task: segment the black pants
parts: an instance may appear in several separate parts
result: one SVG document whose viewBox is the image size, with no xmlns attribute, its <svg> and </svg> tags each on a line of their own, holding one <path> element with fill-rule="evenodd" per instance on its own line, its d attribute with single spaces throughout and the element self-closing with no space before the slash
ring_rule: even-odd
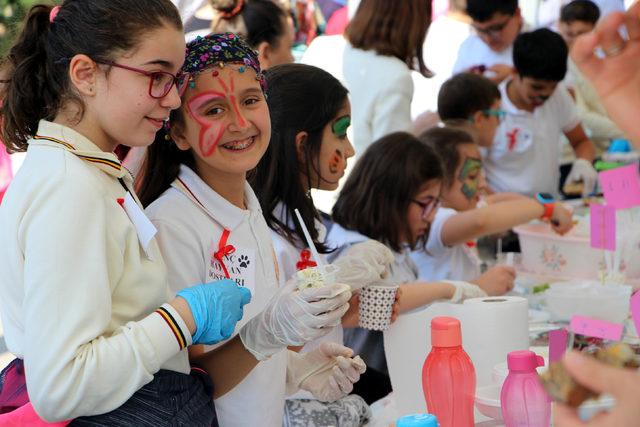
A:
<svg viewBox="0 0 640 427">
<path fill-rule="evenodd" d="M 351 394 L 355 394 L 363 398 L 366 403 L 370 405 L 380 399 L 388 395 L 392 390 L 391 384 L 389 376 L 368 367 L 364 374 L 362 374 L 359 381 L 355 384 Z"/>
<path fill-rule="evenodd" d="M 120 407 L 108 413 L 95 416 L 77 418 L 71 422 L 69 426 L 110 426 L 117 427 L 152 426 L 156 427 L 163 426 L 218 426 L 213 401 L 213 385 L 208 375 L 200 370 L 192 370 L 190 375 L 166 370 L 162 370 L 155 374 L 154 379 L 139 390 Z"/>
</svg>

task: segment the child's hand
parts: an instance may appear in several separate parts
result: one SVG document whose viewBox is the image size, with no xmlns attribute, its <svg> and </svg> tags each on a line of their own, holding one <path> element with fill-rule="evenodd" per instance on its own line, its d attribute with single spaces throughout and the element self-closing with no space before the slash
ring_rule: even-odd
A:
<svg viewBox="0 0 640 427">
<path fill-rule="evenodd" d="M 515 274 L 515 270 L 513 267 L 502 265 L 497 265 L 487 270 L 487 271 L 472 282 L 476 284 L 490 296 L 497 296 L 502 295 L 510 291 L 514 287 Z"/>
<path fill-rule="evenodd" d="M 359 326 L 359 293 L 355 293 L 349 301 L 349 308 L 343 317 L 341 323 L 344 328 L 353 328 Z"/>
<path fill-rule="evenodd" d="M 562 203 L 556 202 L 554 210 L 550 222 L 553 230 L 558 234 L 563 235 L 570 231 L 573 226 L 572 212 L 563 205 Z"/>
</svg>

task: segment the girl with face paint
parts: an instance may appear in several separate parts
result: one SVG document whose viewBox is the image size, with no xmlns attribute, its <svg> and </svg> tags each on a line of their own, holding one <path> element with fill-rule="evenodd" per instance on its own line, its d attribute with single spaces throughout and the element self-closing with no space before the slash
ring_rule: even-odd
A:
<svg viewBox="0 0 640 427">
<path fill-rule="evenodd" d="M 173 112 L 148 153 L 140 184 L 142 201 L 147 207 L 146 212 L 158 231 L 158 240 L 166 260 L 170 287 L 177 283 L 190 283 L 191 278 L 228 279 L 251 292 L 252 300 L 245 307 L 238 335 L 214 348 L 192 347 L 190 351 L 191 360 L 200 360 L 204 355 L 215 354 L 215 359 L 207 367 L 214 372 L 213 377 L 225 382 L 226 394 L 214 396 L 220 426 L 243 425 L 282 426 L 285 393 L 301 388 L 330 401 L 346 395 L 364 368 L 363 362 L 351 358 L 352 350 L 335 343 L 321 347 L 304 357 L 287 350 L 286 346 L 299 345 L 323 335 L 339 322 L 346 310 L 351 293 L 348 286 L 328 283 L 323 288 L 297 291 L 295 281 L 280 287 L 278 267 L 269 231 L 256 196 L 247 181 L 247 173 L 256 166 L 267 149 L 271 133 L 270 116 L 264 92 L 264 81 L 256 53 L 237 35 L 226 33 L 201 37 L 188 44 L 179 84 L 181 107 Z M 230 376 L 235 382 L 233 387 L 227 387 Z"/>
<path fill-rule="evenodd" d="M 441 280 L 448 279 L 472 281 L 491 294 L 501 294 L 512 288 L 515 275 L 514 268 L 507 266 L 495 266 L 480 276 L 479 259 L 475 250 L 475 240 L 479 237 L 506 231 L 517 225 L 541 218 L 546 219 L 557 233 L 564 234 L 572 227 L 572 215 L 560 202 L 546 207 L 536 200 L 514 194 L 497 194 L 483 198 L 488 205 L 478 209 L 478 204 L 483 197 L 487 187 L 482 171 L 482 162 L 479 150 L 471 135 L 461 129 L 446 127 L 432 129 L 419 136 L 422 141 L 436 150 L 441 158 L 445 171 L 442 193 L 442 208 L 436 213 L 425 249 L 412 252 L 412 257 L 419 269 L 420 278 L 426 280 Z"/>
<path fill-rule="evenodd" d="M 287 64 L 270 68 L 265 74 L 267 86 L 267 97 L 272 123 L 272 136 L 269 147 L 251 177 L 250 181 L 259 199 L 273 238 L 280 271 L 282 283 L 298 271 L 316 265 L 307 246 L 303 233 L 295 218 L 294 208 L 299 210 L 315 245 L 321 254 L 328 254 L 332 250 L 325 242 L 326 231 L 321 215 L 315 208 L 310 192 L 312 188 L 330 191 L 337 189 L 339 180 L 343 176 L 349 160 L 355 152 L 346 134 L 352 120 L 350 106 L 345 87 L 330 74 L 316 67 L 300 64 Z M 390 252 L 382 245 L 369 241 L 333 264 L 341 266 L 336 281 L 350 285 L 354 290 L 381 278 L 391 260 Z M 366 404 L 354 395 L 340 401 L 342 409 L 334 405 L 323 408 L 321 402 L 312 402 L 308 411 L 301 399 L 311 397 L 307 394 L 295 394 L 287 403 L 287 412 L 304 414 L 313 420 L 320 413 L 331 412 L 332 419 L 337 416 L 336 410 L 341 411 L 340 421 L 359 426 L 368 412 Z M 327 340 L 342 342 L 342 327 L 339 325 L 322 338 L 308 344 L 301 352 L 307 352 Z M 343 324 L 358 323 L 352 314 L 358 310 L 357 301 L 351 300 L 352 309 L 343 319 Z M 327 423 L 325 418 L 317 420 L 317 424 Z"/>
</svg>

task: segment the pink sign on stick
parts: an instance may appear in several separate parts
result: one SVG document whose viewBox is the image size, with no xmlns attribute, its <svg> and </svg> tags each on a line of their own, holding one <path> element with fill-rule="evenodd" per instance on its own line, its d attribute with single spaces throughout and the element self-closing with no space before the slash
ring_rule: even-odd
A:
<svg viewBox="0 0 640 427">
<path fill-rule="evenodd" d="M 590 205 L 590 225 L 591 247 L 596 248 L 605 249 L 611 251 L 616 251 L 616 211 L 614 207 L 610 206 L 606 206 L 594 203 Z"/>
<path fill-rule="evenodd" d="M 571 330 L 575 333 L 587 336 L 609 340 L 617 341 L 621 339 L 623 331 L 623 325 L 597 319 L 593 319 L 582 316 L 575 315 L 571 317 L 570 326 Z"/>
<path fill-rule="evenodd" d="M 630 303 L 631 312 L 635 327 L 637 332 L 640 333 L 640 292 L 636 292 L 632 297 Z"/>
<path fill-rule="evenodd" d="M 549 363 L 554 362 L 560 360 L 567 349 L 568 337 L 568 332 L 565 328 L 561 329 L 553 330 L 549 332 Z"/>
<path fill-rule="evenodd" d="M 640 205 L 640 176 L 638 171 L 638 167 L 635 163 L 630 165 L 599 173 L 599 178 L 607 205 L 612 206 L 617 209 L 627 209 L 635 206 Z"/>
</svg>

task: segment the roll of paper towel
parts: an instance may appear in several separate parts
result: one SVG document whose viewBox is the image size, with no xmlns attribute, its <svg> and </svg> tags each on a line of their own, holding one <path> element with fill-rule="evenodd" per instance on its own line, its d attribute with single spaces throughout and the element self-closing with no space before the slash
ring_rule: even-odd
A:
<svg viewBox="0 0 640 427">
<path fill-rule="evenodd" d="M 505 296 L 469 299 L 462 304 L 436 303 L 423 309 L 400 315 L 397 320 L 384 334 L 384 344 L 390 378 L 399 415 L 427 411 L 422 388 L 422 366 L 431 348 L 430 323 L 432 318 L 438 316 L 452 316 L 461 320 L 463 347 L 474 363 L 478 387 L 491 383 L 492 368 L 498 363 L 505 361 L 508 353 L 515 350 L 525 350 L 529 348 L 528 327 L 528 308 L 526 298 Z"/>
<path fill-rule="evenodd" d="M 475 298 L 467 300 L 455 309 L 461 322 L 462 331 L 463 347 L 472 359 L 476 372 L 476 381 L 478 388 L 492 383 L 492 369 L 498 363 L 506 361 L 507 354 L 512 351 L 529 349 L 528 322 L 528 304 L 526 299 L 521 297 L 503 296 L 499 297 Z"/>
</svg>

